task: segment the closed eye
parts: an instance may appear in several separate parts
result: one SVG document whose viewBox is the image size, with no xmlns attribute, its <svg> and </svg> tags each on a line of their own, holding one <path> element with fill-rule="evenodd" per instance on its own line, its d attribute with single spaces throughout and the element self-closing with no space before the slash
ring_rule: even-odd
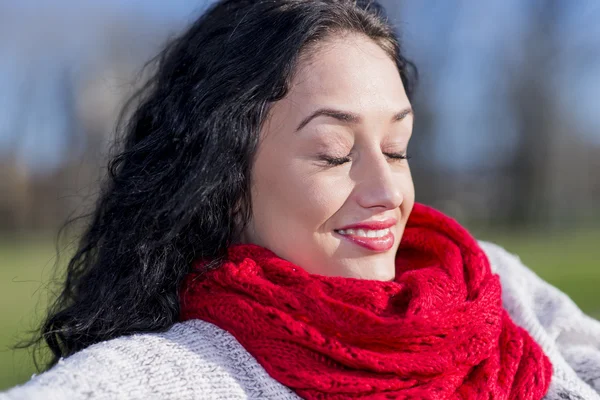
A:
<svg viewBox="0 0 600 400">
<path fill-rule="evenodd" d="M 411 158 L 408 154 L 404 153 L 384 153 L 387 157 L 396 160 L 408 160 Z"/>
<path fill-rule="evenodd" d="M 319 159 L 324 162 L 329 166 L 337 166 L 342 165 L 351 161 L 350 156 L 339 157 L 335 157 L 323 154 L 319 155 Z M 384 153 L 386 157 L 387 157 L 393 160 L 408 160 L 412 157 L 404 153 Z"/>
<path fill-rule="evenodd" d="M 326 155 L 320 155 L 319 158 L 320 160 L 324 161 L 327 165 L 332 166 L 338 166 L 346 163 L 351 161 L 350 157 L 349 156 L 339 157 L 334 157 Z"/>
</svg>

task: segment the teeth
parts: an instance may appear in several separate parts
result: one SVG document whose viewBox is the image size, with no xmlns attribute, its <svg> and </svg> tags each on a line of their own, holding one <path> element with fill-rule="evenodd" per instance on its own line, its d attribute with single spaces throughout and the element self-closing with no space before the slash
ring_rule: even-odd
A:
<svg viewBox="0 0 600 400">
<path fill-rule="evenodd" d="M 338 230 L 338 233 L 342 235 L 349 235 L 363 237 L 374 238 L 386 236 L 390 231 L 389 227 L 385 229 L 379 230 L 350 229 L 342 230 Z"/>
</svg>

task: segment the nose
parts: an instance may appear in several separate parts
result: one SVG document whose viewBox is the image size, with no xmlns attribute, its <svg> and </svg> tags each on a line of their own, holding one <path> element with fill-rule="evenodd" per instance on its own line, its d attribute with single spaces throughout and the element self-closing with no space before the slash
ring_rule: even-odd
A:
<svg viewBox="0 0 600 400">
<path fill-rule="evenodd" d="M 398 172 L 394 171 L 384 154 L 380 153 L 365 159 L 358 165 L 357 178 L 357 184 L 355 194 L 359 205 L 365 208 L 380 208 L 384 210 L 397 208 L 401 205 L 403 200 L 402 186 L 402 180 Z"/>
</svg>

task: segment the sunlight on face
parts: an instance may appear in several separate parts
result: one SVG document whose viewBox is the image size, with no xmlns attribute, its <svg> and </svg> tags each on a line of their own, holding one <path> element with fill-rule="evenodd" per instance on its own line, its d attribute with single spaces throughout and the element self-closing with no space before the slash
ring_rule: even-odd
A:
<svg viewBox="0 0 600 400">
<path fill-rule="evenodd" d="M 321 44 L 316 53 L 301 61 L 287 96 L 273 105 L 261 132 L 261 139 L 252 170 L 252 219 L 242 238 L 243 242 L 261 245 L 314 274 L 381 280 L 394 279 L 394 259 L 408 218 L 414 203 L 414 189 L 408 162 L 404 159 L 411 134 L 413 120 L 409 102 L 396 66 L 386 52 L 365 35 L 349 34 L 331 39 Z"/>
</svg>

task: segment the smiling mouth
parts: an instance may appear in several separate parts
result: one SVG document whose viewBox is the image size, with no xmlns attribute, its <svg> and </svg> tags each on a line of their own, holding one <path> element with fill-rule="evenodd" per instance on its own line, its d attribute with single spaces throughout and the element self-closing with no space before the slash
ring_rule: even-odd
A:
<svg viewBox="0 0 600 400">
<path fill-rule="evenodd" d="M 349 242 L 372 251 L 381 252 L 387 251 L 391 249 L 395 242 L 395 237 L 390 228 L 383 229 L 349 229 L 337 230 L 333 231 Z"/>
<path fill-rule="evenodd" d="M 346 229 L 336 230 L 341 235 L 364 237 L 372 238 L 383 237 L 389 233 L 391 229 L 387 228 L 385 229 L 372 230 L 370 229 Z"/>
</svg>

